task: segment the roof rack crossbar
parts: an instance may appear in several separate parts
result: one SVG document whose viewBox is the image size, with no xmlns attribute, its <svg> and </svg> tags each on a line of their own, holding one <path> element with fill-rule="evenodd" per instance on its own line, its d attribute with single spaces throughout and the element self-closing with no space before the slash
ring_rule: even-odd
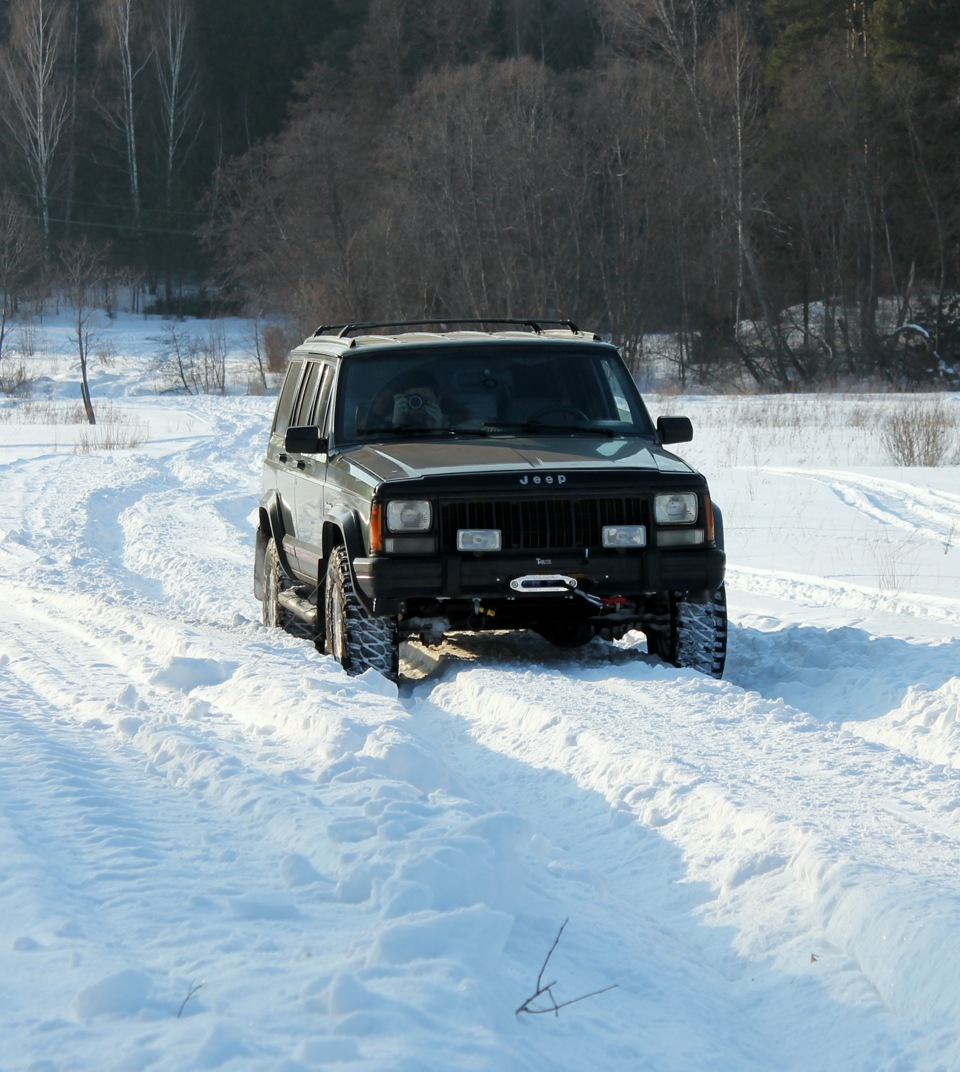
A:
<svg viewBox="0 0 960 1072">
<path fill-rule="evenodd" d="M 448 325 L 522 325 L 541 335 L 544 327 L 563 326 L 575 333 L 580 333 L 577 325 L 569 320 L 539 320 L 515 318 L 496 318 L 463 319 L 453 318 L 405 321 L 360 322 L 337 324 L 323 324 L 314 332 L 314 337 L 337 331 L 337 337 L 344 338 L 353 332 L 390 327 L 438 327 L 446 329 Z"/>
</svg>

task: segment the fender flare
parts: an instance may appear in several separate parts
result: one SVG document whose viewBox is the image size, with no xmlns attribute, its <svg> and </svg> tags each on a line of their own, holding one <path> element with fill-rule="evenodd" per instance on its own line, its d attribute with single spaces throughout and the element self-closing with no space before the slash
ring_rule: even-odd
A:
<svg viewBox="0 0 960 1072">
<path fill-rule="evenodd" d="M 322 586 L 325 582 L 326 572 L 330 554 L 334 546 L 342 544 L 346 547 L 349 566 L 354 583 L 355 592 L 361 604 L 368 613 L 373 614 L 372 603 L 364 597 L 362 590 L 356 581 L 354 566 L 354 558 L 366 556 L 366 548 L 360 523 L 356 512 L 341 504 L 324 517 L 322 559 L 319 582 Z"/>
</svg>

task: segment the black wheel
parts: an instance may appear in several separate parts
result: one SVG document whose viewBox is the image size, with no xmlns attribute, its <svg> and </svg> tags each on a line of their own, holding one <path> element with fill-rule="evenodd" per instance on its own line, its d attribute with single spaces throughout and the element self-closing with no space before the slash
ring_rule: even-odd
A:
<svg viewBox="0 0 960 1072">
<path fill-rule="evenodd" d="M 356 596 L 345 546 L 340 545 L 331 550 L 326 577 L 324 605 L 325 615 L 325 648 L 350 674 L 360 674 L 371 667 L 391 680 L 397 681 L 399 661 L 399 642 L 397 622 L 394 618 L 370 616 Z"/>
<path fill-rule="evenodd" d="M 295 584 L 284 573 L 280 564 L 276 544 L 270 537 L 264 555 L 264 564 L 262 606 L 262 621 L 267 626 L 280 628 L 294 636 L 304 639 L 310 639 L 314 636 L 312 627 L 292 612 L 283 607 L 279 600 L 279 593 Z"/>
<path fill-rule="evenodd" d="M 262 621 L 266 626 L 289 629 L 295 617 L 282 607 L 279 601 L 279 593 L 288 583 L 280 565 L 275 539 L 271 537 L 268 541 L 264 557 L 264 564 L 262 606 Z"/>
<path fill-rule="evenodd" d="M 646 633 L 648 651 L 677 667 L 693 669 L 718 679 L 722 677 L 725 662 L 727 639 L 727 617 L 725 589 L 722 585 L 708 602 L 702 604 L 689 601 L 677 593 L 670 593 L 669 600 L 668 626 L 661 630 L 651 629 Z"/>
</svg>

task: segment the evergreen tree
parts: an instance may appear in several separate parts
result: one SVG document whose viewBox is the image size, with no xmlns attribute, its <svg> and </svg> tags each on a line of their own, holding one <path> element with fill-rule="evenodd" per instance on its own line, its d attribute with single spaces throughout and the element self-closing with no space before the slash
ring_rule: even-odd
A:
<svg viewBox="0 0 960 1072">
<path fill-rule="evenodd" d="M 941 62 L 960 47 L 960 4 L 955 0 L 875 0 L 872 24 L 880 49 L 886 59 L 911 63 L 928 75 L 941 74 Z"/>
<path fill-rule="evenodd" d="M 328 62 L 343 67 L 364 22 L 367 0 L 234 0 L 206 0 L 196 6 L 198 39 L 210 97 L 208 112 L 216 117 L 223 132 L 223 148 L 228 157 L 242 152 L 278 132 L 283 124 L 294 85 L 315 62 Z"/>
<path fill-rule="evenodd" d="M 843 46 L 842 51 L 863 53 L 866 46 L 868 17 L 875 0 L 767 0 L 766 10 L 772 29 L 774 41 L 770 55 L 768 71 L 772 82 L 779 85 L 790 74 L 806 66 L 828 39 Z"/>
</svg>

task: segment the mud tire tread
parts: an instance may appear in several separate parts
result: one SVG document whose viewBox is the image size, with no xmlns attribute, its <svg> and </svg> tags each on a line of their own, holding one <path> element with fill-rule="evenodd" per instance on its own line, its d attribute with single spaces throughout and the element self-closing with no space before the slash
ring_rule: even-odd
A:
<svg viewBox="0 0 960 1072">
<path fill-rule="evenodd" d="M 348 673 L 355 675 L 374 669 L 390 680 L 397 681 L 399 669 L 399 642 L 397 622 L 394 618 L 369 615 L 360 603 L 355 591 L 346 548 L 341 544 L 332 550 L 329 558 L 325 590 L 326 651 L 337 659 Z"/>
</svg>

